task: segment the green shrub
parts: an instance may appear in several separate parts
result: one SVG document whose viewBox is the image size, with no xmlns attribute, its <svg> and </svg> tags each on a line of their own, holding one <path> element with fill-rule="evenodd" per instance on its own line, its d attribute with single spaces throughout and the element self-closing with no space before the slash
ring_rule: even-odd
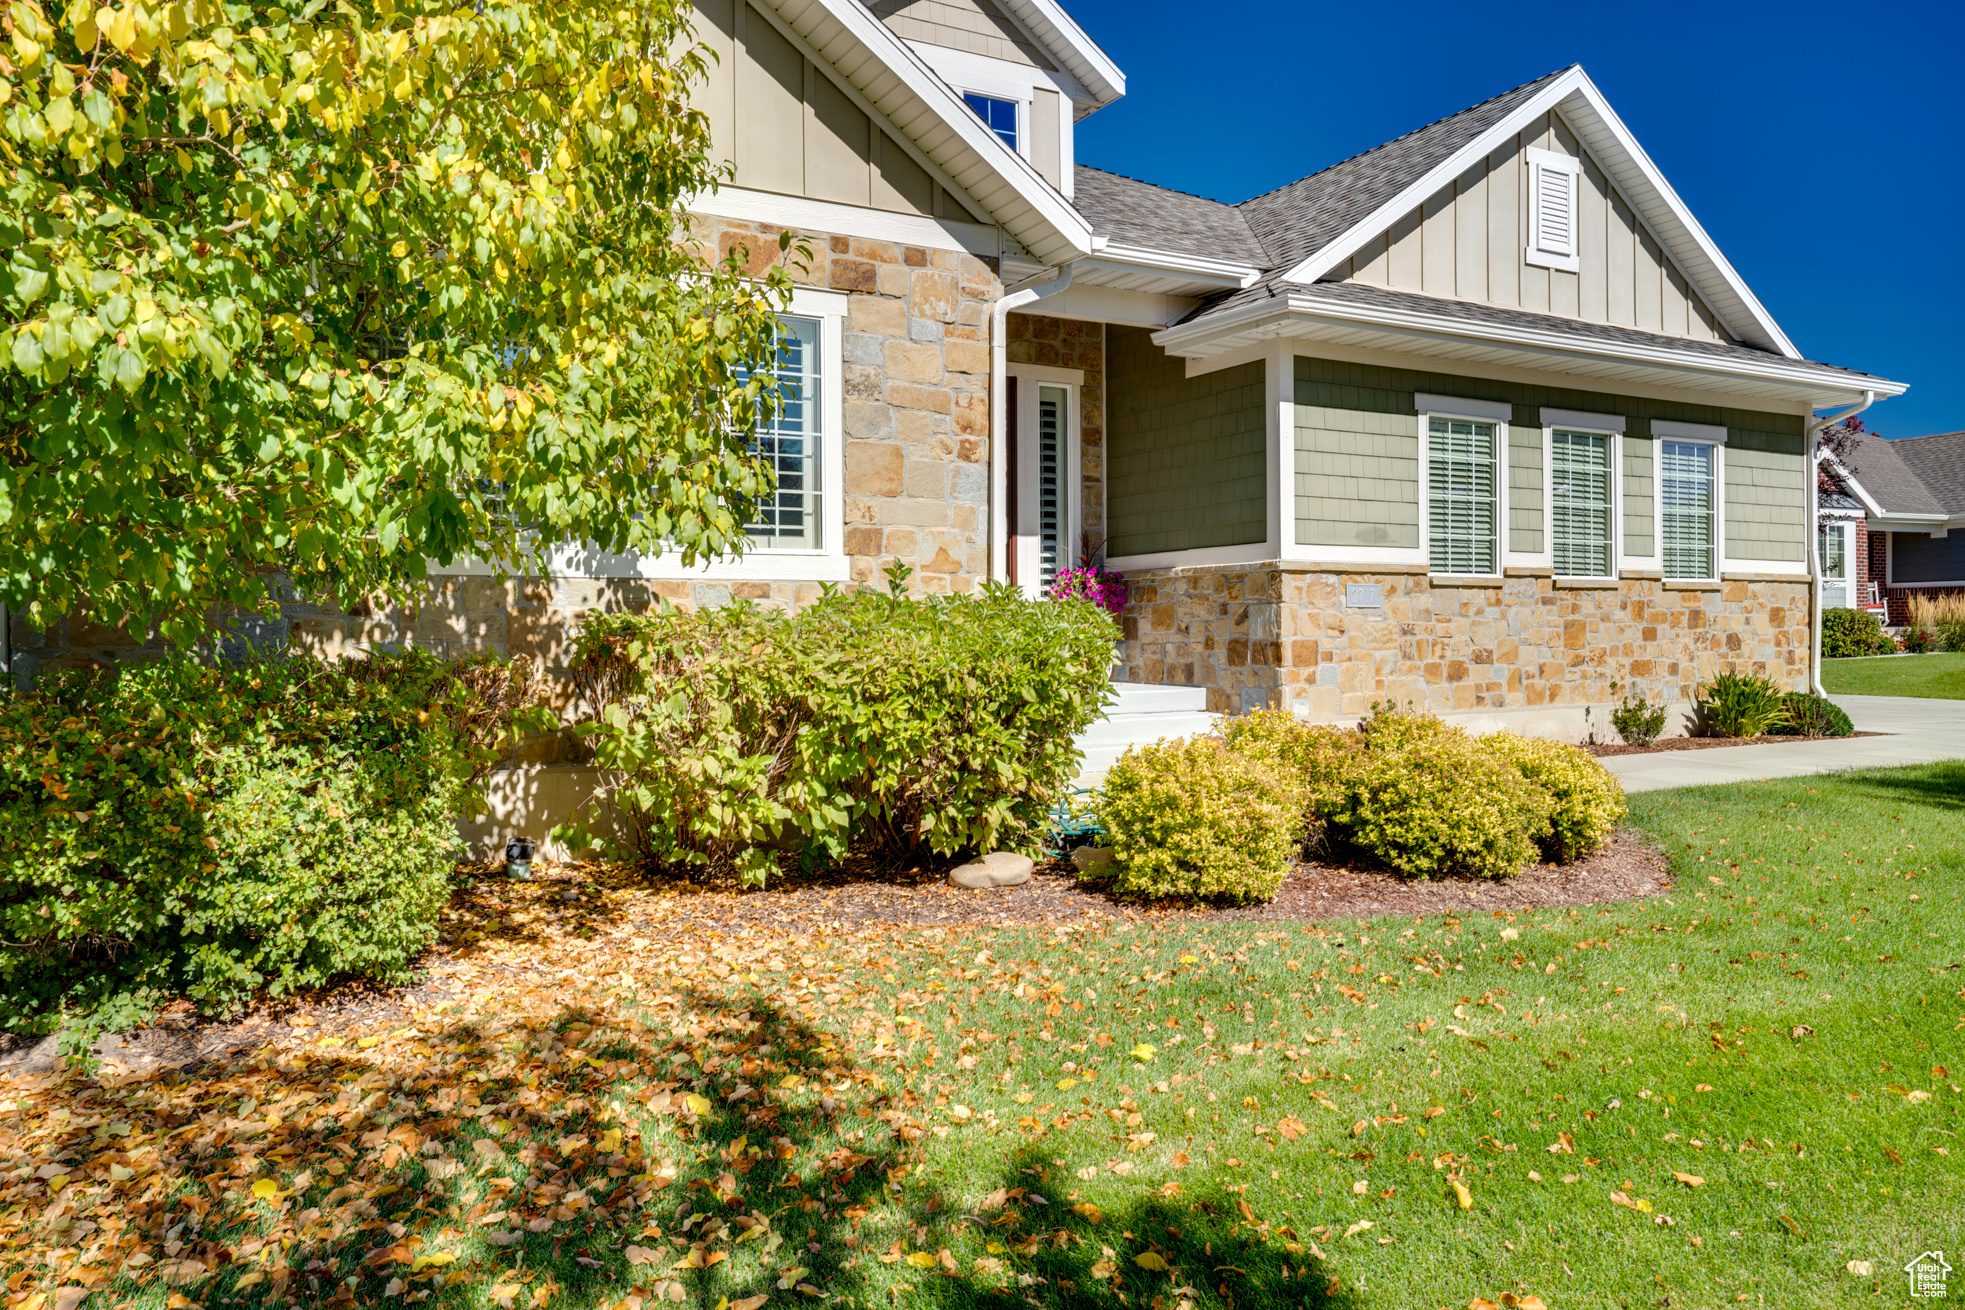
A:
<svg viewBox="0 0 1965 1310">
<path fill-rule="evenodd" d="M 1822 612 L 1822 655 L 1826 658 L 1845 658 L 1897 653 L 1897 645 L 1883 630 L 1880 620 L 1870 612 L 1846 608 L 1828 608 Z"/>
<path fill-rule="evenodd" d="M 1108 772 L 1098 809 L 1114 852 L 1115 890 L 1131 895 L 1245 901 L 1272 899 L 1291 867 L 1300 842 L 1304 816 L 1299 796 L 1273 755 L 1238 753 L 1217 737 L 1199 737 L 1128 749 Z"/>
<path fill-rule="evenodd" d="M 1643 695 L 1634 698 L 1627 696 L 1611 714 L 1612 725 L 1627 744 L 1641 747 L 1653 744 L 1662 732 L 1665 725 L 1667 713 L 1665 705 L 1651 706 Z"/>
<path fill-rule="evenodd" d="M 1854 732 L 1853 724 L 1845 712 L 1826 698 L 1808 692 L 1790 692 L 1783 699 L 1785 722 L 1773 730 L 1779 734 L 1815 737 L 1846 737 Z"/>
<path fill-rule="evenodd" d="M 530 690 L 494 660 L 454 667 L 418 652 L 336 665 L 307 660 L 212 668 L 176 660 L 129 668 L 120 675 L 46 674 L 33 692 L 0 702 L 0 938 L 0 1026 L 19 1033 L 47 1031 L 72 1014 L 87 1028 L 133 1021 L 163 998 L 185 994 L 210 1014 L 235 1011 L 258 993 L 282 994 L 352 975 L 397 979 L 432 940 L 456 845 L 454 815 L 470 784 L 489 769 Z"/>
<path fill-rule="evenodd" d="M 1600 848 L 1627 812 L 1621 785 L 1592 755 L 1576 746 L 1499 731 L 1479 738 L 1482 748 L 1511 763 L 1525 779 L 1550 795 L 1549 836 L 1541 844 L 1544 857 L 1552 862 L 1567 863 Z"/>
<path fill-rule="evenodd" d="M 1900 649 L 1906 653 L 1915 654 L 1931 653 L 1937 647 L 1936 638 L 1930 630 L 1913 625 L 1906 628 L 1900 639 Z"/>
<path fill-rule="evenodd" d="M 1709 687 L 1700 687 L 1697 705 L 1707 735 L 1715 737 L 1756 737 L 1773 731 L 1785 723 L 1784 694 L 1778 684 L 1768 678 L 1725 671 L 1716 676 Z"/>
<path fill-rule="evenodd" d="M 1080 756 L 1071 739 L 1103 712 L 1118 625 L 1087 600 L 1030 600 L 1011 587 L 990 584 L 979 595 L 909 599 L 897 591 L 831 592 L 795 615 L 740 603 L 711 611 L 596 616 L 582 629 L 575 669 L 596 721 L 585 726 L 623 829 L 611 836 L 584 824 L 561 834 L 574 842 L 603 839 L 622 857 L 669 870 L 731 873 L 761 883 L 786 851 L 835 860 L 856 844 L 907 854 L 1034 845 L 1050 807 L 1076 771 Z"/>
<path fill-rule="evenodd" d="M 1404 723 L 1379 737 L 1402 742 L 1393 749 L 1370 749 L 1349 775 L 1344 802 L 1332 822 L 1347 840 L 1394 870 L 1420 877 L 1456 873 L 1497 878 L 1512 875 L 1534 860 L 1539 844 L 1548 838 L 1551 802 L 1548 793 L 1527 781 L 1511 763 L 1486 751 L 1463 731 L 1442 725 L 1436 730 Z"/>
<path fill-rule="evenodd" d="M 1363 744 L 1373 750 L 1392 750 L 1419 743 L 1438 735 L 1458 732 L 1435 715 L 1416 713 L 1409 708 L 1401 712 L 1392 701 L 1371 702 L 1369 715 L 1358 724 L 1358 733 Z"/>
<path fill-rule="evenodd" d="M 1228 719 L 1222 732 L 1229 750 L 1250 758 L 1272 760 L 1288 777 L 1299 793 L 1307 819 L 1313 828 L 1321 825 L 1341 806 L 1350 770 L 1354 768 L 1365 741 L 1360 733 L 1305 723 L 1288 710 L 1265 709 Z"/>
</svg>

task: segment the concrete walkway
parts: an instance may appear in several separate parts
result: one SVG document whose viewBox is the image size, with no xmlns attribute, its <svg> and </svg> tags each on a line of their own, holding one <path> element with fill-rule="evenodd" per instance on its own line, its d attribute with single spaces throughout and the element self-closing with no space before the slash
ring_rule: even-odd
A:
<svg viewBox="0 0 1965 1310">
<path fill-rule="evenodd" d="M 1601 763 L 1620 778 L 1627 792 L 1809 775 L 1861 768 L 1898 766 L 1965 758 L 1965 700 L 1867 696 L 1838 696 L 1830 698 L 1849 714 L 1857 730 L 1888 735 L 1843 740 L 1743 746 L 1607 757 Z"/>
</svg>

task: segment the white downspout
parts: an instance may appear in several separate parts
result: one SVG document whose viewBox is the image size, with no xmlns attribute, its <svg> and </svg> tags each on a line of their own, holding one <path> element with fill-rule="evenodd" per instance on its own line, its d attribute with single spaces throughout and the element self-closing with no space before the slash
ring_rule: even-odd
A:
<svg viewBox="0 0 1965 1310">
<path fill-rule="evenodd" d="M 1810 690 L 1819 697 L 1827 694 L 1820 680 L 1822 623 L 1821 604 L 1821 561 L 1819 555 L 1819 439 L 1822 429 L 1863 412 L 1875 402 L 1875 391 L 1865 390 L 1861 402 L 1825 417 L 1810 420 L 1806 430 L 1809 520 L 1806 532 L 1806 556 L 1811 587 L 1810 603 L 1811 629 L 1809 676 Z"/>
<path fill-rule="evenodd" d="M 989 577 L 994 580 L 1007 580 L 1010 527 L 1007 514 L 1008 438 L 1007 398 L 1008 394 L 1006 330 L 1008 313 L 1070 287 L 1076 264 L 1065 264 L 1057 277 L 1035 285 L 1027 281 L 1008 291 L 993 305 L 991 317 L 991 366 L 989 520 Z"/>
</svg>

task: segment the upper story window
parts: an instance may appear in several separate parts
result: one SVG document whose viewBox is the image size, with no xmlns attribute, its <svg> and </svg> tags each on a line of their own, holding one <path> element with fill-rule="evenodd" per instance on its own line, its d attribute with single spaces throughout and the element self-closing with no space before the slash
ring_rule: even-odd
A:
<svg viewBox="0 0 1965 1310">
<path fill-rule="evenodd" d="M 1530 146 L 1526 152 L 1528 187 L 1529 243 L 1524 257 L 1529 264 L 1574 272 L 1580 271 L 1578 239 L 1578 193 L 1580 185 L 1581 160 Z"/>
<path fill-rule="evenodd" d="M 964 99 L 992 131 L 1013 151 L 1019 150 L 1018 119 L 1018 101 L 972 93 L 965 93 Z"/>
</svg>

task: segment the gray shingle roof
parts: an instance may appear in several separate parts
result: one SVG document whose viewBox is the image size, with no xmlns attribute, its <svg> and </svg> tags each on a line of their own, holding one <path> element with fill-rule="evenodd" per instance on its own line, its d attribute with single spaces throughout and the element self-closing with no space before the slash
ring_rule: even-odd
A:
<svg viewBox="0 0 1965 1310">
<path fill-rule="evenodd" d="M 1290 267 L 1308 258 L 1500 121 L 1506 115 L 1568 69 L 1561 69 L 1268 193 L 1238 205 L 1261 244 L 1273 255 L 1277 266 Z"/>
<path fill-rule="evenodd" d="M 1892 440 L 1885 443 L 1919 480 L 1935 504 L 1946 514 L 1965 513 L 1965 431 Z"/>
<path fill-rule="evenodd" d="M 1074 204 L 1091 222 L 1095 231 L 1122 244 L 1240 262 L 1266 269 L 1274 264 L 1235 206 L 1160 187 L 1102 170 L 1080 165 L 1074 169 Z"/>
<path fill-rule="evenodd" d="M 1867 432 L 1856 434 L 1856 441 L 1843 462 L 1861 485 L 1886 513 L 1930 514 L 1947 512 L 1946 508 L 1905 457 L 1919 441 L 1934 442 L 1941 439 L 1933 437 L 1887 441 Z M 1955 504 L 1957 509 L 1965 509 L 1965 497 Z M 1965 435 L 1951 433 L 1964 443 Z"/>
<path fill-rule="evenodd" d="M 1428 314 L 1475 324 L 1555 333 L 1581 340 L 1651 348 L 1692 356 L 1763 363 L 1776 362 L 1795 367 L 1819 370 L 1842 381 L 1865 378 L 1870 375 L 1815 361 L 1792 360 L 1737 343 L 1680 338 L 1623 326 L 1399 290 L 1358 282 L 1327 282 L 1311 285 L 1285 284 L 1271 278 L 1246 289 L 1226 293 L 1189 314 L 1187 322 L 1253 302 L 1290 295 L 1342 305 Z"/>
</svg>

